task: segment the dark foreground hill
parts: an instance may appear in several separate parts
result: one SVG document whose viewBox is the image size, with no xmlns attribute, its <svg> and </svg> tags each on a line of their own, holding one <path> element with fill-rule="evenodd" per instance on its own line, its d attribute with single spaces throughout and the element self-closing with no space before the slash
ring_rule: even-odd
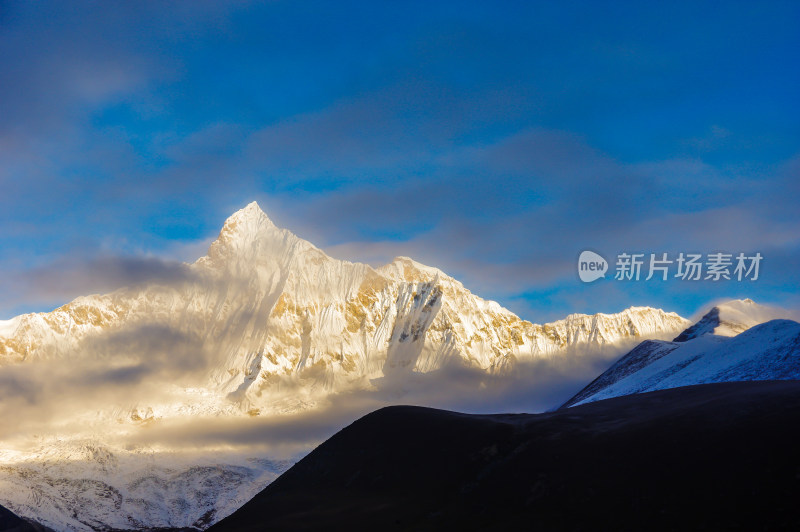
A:
<svg viewBox="0 0 800 532">
<path fill-rule="evenodd" d="M 389 407 L 369 414 L 330 438 L 231 516 L 209 529 L 214 532 L 260 530 L 668 530 L 735 530 L 800 529 L 800 381 L 707 384 L 616 398 L 539 415 L 469 415 L 417 407 Z"/>
<path fill-rule="evenodd" d="M 33 523 L 21 518 L 3 506 L 0 506 L 0 531 L 5 532 L 53 532 L 49 529 L 36 523 Z"/>
</svg>

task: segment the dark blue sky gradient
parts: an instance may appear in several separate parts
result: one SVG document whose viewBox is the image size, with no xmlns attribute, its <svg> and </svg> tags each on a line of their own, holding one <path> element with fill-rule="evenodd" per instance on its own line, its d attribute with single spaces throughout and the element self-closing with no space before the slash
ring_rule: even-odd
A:
<svg viewBox="0 0 800 532">
<path fill-rule="evenodd" d="M 652 305 L 690 315 L 711 299 L 748 296 L 763 302 L 799 308 L 800 224 L 800 3 L 793 2 L 692 2 L 195 2 L 0 2 L 0 320 L 24 311 L 48 310 L 80 294 L 114 289 L 133 269 L 132 282 L 164 270 L 170 261 L 200 257 L 227 215 L 255 198 L 274 220 L 339 257 L 380 263 L 402 254 L 444 269 L 481 295 L 497 300 L 533 322 L 555 319 L 571 312 L 617 311 L 629 305 Z M 576 257 L 588 247 L 612 259 L 618 252 L 760 251 L 765 257 L 761 279 L 756 283 L 616 282 L 579 283 L 575 270 Z M 108 268 L 109 261 L 132 267 Z"/>
</svg>

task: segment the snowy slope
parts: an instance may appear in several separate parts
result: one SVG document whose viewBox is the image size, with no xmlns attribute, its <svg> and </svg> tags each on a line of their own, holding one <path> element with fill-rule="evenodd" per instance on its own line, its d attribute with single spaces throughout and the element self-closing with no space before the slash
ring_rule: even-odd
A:
<svg viewBox="0 0 800 532">
<path fill-rule="evenodd" d="M 800 379 L 800 323 L 779 319 L 756 325 L 732 338 L 715 335 L 705 335 L 683 342 L 651 342 L 640 345 L 568 402 L 564 406 L 570 406 L 618 396 L 703 383 L 739 381 Z"/>
<path fill-rule="evenodd" d="M 274 461 L 230 455 L 217 456 L 213 458 L 175 453 L 160 454 L 141 450 L 134 452 L 108 446 L 98 441 L 85 440 L 67 442 L 49 441 L 33 452 L 17 453 L 7 450 L 0 451 L 0 489 L 6 506 L 17 513 L 58 531 L 158 528 L 205 527 L 230 514 L 295 462 L 286 460 Z"/>
<path fill-rule="evenodd" d="M 655 361 L 668 354 L 679 347 L 680 343 L 655 340 L 646 340 L 622 357 L 598 377 L 565 403 L 561 407 L 570 407 L 596 394 L 628 376 L 633 374 Z"/>
</svg>

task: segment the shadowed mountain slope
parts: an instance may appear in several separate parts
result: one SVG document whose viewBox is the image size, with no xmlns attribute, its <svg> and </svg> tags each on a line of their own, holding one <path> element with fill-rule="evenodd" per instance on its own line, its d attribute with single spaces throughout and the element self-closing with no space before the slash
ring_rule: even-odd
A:
<svg viewBox="0 0 800 532">
<path fill-rule="evenodd" d="M 36 523 L 31 522 L 21 518 L 3 506 L 0 506 L 0 532 L 52 532 L 51 530 Z"/>
<path fill-rule="evenodd" d="M 367 415 L 330 438 L 235 513 L 212 527 L 211 531 L 339 529 L 404 530 L 466 529 L 471 530 L 587 530 L 755 529 L 792 528 L 800 525 L 800 458 L 796 445 L 800 430 L 800 381 L 707 384 L 616 398 L 543 414 L 470 415 L 416 407 L 389 407 Z"/>
</svg>

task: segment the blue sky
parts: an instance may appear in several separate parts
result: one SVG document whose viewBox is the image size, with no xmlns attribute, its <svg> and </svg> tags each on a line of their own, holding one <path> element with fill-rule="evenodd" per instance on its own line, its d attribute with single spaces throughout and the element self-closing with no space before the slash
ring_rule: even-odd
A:
<svg viewBox="0 0 800 532">
<path fill-rule="evenodd" d="M 570 312 L 614 312 L 631 305 L 652 305 L 690 315 L 712 299 L 740 297 L 797 308 L 800 276 L 800 5 L 796 2 L 264 2 L 0 3 L 0 320 L 24 311 L 46 311 L 76 296 L 170 274 L 176 261 L 198 258 L 228 215 L 254 199 L 278 223 L 341 258 L 379 263 L 401 254 L 444 269 L 478 294 L 495 300 L 533 321 L 554 320 Z M 615 281 L 579 282 L 575 260 L 583 249 L 594 249 L 612 261 L 619 252 L 761 252 L 764 258 L 757 282 Z"/>
</svg>

